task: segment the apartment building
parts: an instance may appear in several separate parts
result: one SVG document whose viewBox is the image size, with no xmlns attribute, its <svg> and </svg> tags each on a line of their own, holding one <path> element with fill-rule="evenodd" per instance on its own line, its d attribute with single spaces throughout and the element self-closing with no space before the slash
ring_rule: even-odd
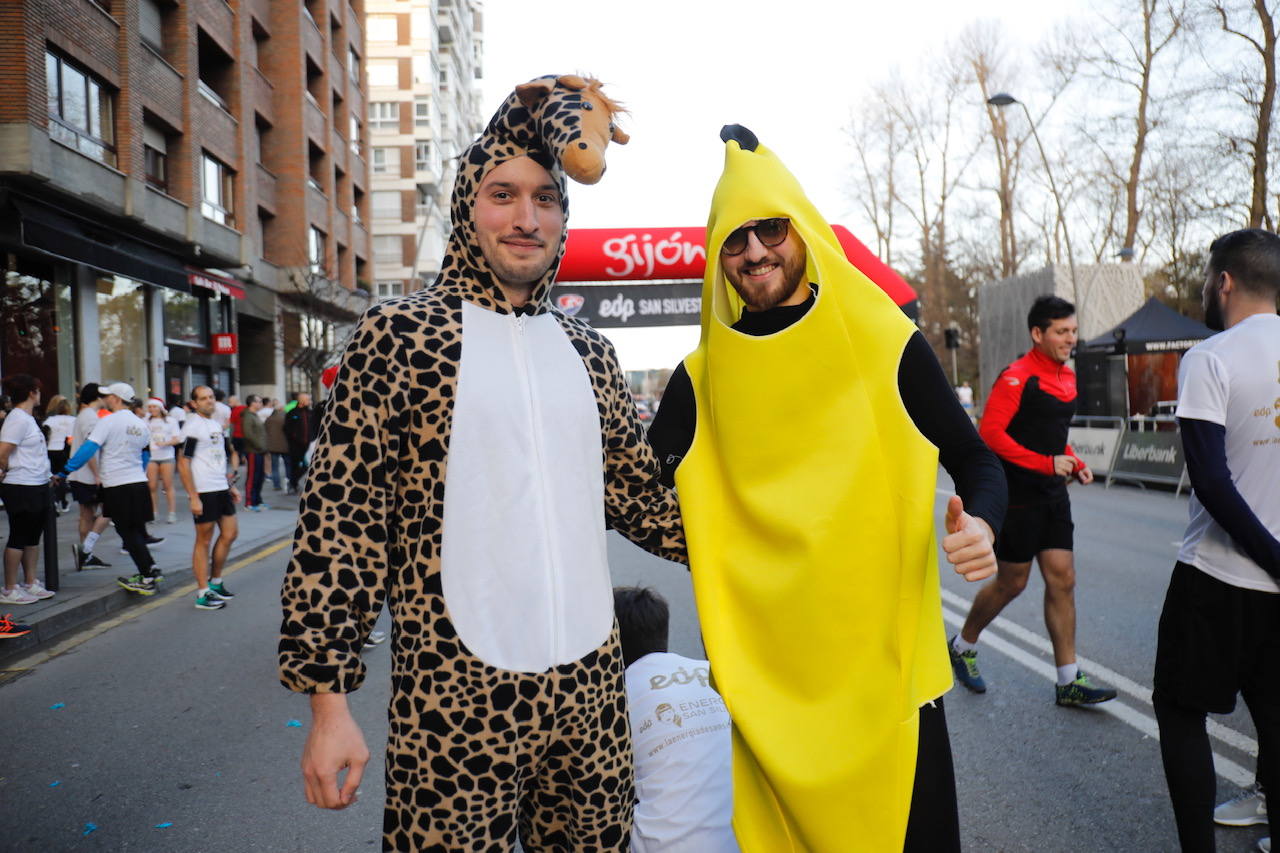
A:
<svg viewBox="0 0 1280 853">
<path fill-rule="evenodd" d="M 363 307 L 359 284 L 372 279 L 365 121 L 363 1 L 359 0 L 8 0 L 0 5 L 0 255 L 5 273 L 0 299 L 0 373 L 29 372 L 42 378 L 46 392 L 72 395 L 81 380 L 128 381 L 142 394 L 185 395 L 195 384 L 213 384 L 233 392 L 284 393 L 311 385 L 312 363 L 331 359 L 335 325 Z"/>
<path fill-rule="evenodd" d="M 452 159 L 474 139 L 482 125 L 476 81 L 481 76 L 483 23 L 481 5 L 473 0 L 366 0 L 368 58 L 372 237 L 376 296 L 381 298 L 406 293 L 426 285 L 437 275 L 450 227 L 449 202 L 454 173 Z"/>
</svg>

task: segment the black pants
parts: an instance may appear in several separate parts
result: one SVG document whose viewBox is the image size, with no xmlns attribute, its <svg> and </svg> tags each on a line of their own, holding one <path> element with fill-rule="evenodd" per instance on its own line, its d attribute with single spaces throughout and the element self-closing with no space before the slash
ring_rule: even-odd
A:
<svg viewBox="0 0 1280 853">
<path fill-rule="evenodd" d="M 70 453 L 69 448 L 55 451 L 48 451 L 48 456 L 52 473 L 56 473 L 64 467 L 69 459 Z M 59 504 L 64 504 L 68 501 L 69 487 L 66 480 L 62 480 L 54 485 L 54 500 Z"/>
<path fill-rule="evenodd" d="M 123 523 L 113 520 L 113 524 L 138 572 L 145 577 L 154 577 L 154 560 L 150 554 L 146 540 L 147 532 L 144 524 L 135 524 Z"/>
<path fill-rule="evenodd" d="M 299 491 L 300 480 L 304 470 L 305 447 L 299 448 L 291 445 L 288 456 L 288 478 L 290 491 Z"/>
<path fill-rule="evenodd" d="M 953 763 L 942 698 L 920 709 L 919 744 L 912 798 L 903 853 L 959 853 L 961 847 Z"/>
<path fill-rule="evenodd" d="M 1160 731 L 1161 754 L 1181 847 L 1192 853 L 1215 850 L 1213 812 L 1216 796 L 1216 778 L 1206 724 L 1206 713 L 1229 713 L 1234 709 L 1237 693 L 1243 697 L 1253 719 L 1259 742 L 1258 780 L 1266 792 L 1280 791 L 1280 600 L 1278 595 L 1232 587 L 1186 564 L 1176 564 L 1160 620 L 1153 703 Z M 1280 809 L 1268 809 L 1272 838 L 1280 838 Z"/>
</svg>

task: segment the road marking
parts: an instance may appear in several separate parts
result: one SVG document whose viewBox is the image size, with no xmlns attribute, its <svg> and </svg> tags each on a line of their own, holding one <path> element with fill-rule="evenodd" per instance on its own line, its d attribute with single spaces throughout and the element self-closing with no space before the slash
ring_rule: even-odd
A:
<svg viewBox="0 0 1280 853">
<path fill-rule="evenodd" d="M 196 585 L 193 580 L 174 590 L 170 590 L 148 602 L 128 608 L 122 615 L 113 617 L 66 640 L 56 643 L 48 649 L 14 661 L 10 666 L 11 670 L 16 671 L 31 669 L 49 661 L 114 628 L 126 623 L 179 597 L 196 591 Z M 223 574 L 230 575 L 251 564 L 267 557 L 292 544 L 292 537 L 290 536 L 247 557 L 224 567 Z"/>
<path fill-rule="evenodd" d="M 981 642 L 1056 684 L 1056 668 L 1051 661 L 1036 657 L 991 631 L 993 626 L 1020 638 L 1031 637 L 1030 644 L 1046 654 L 1053 654 L 1050 642 L 1000 616 L 983 633 Z M 1154 718 L 1116 699 L 1096 706 L 1096 711 L 1108 713 L 1147 736 L 1159 741 L 1158 724 Z M 1151 691 L 1096 663 L 1079 656 L 1078 661 L 1084 669 L 1115 685 L 1116 689 L 1127 694 L 1149 706 Z M 1208 731 L 1211 736 L 1253 757 L 1257 757 L 1257 743 L 1251 738 L 1212 720 L 1208 720 Z M 1254 772 L 1215 752 L 1213 756 L 1215 768 L 1218 775 L 1242 788 L 1252 785 L 1255 780 Z M 944 589 L 942 597 L 950 603 L 961 602 L 961 614 L 943 607 L 944 620 L 957 628 L 962 626 L 968 611 L 968 601 Z"/>
</svg>

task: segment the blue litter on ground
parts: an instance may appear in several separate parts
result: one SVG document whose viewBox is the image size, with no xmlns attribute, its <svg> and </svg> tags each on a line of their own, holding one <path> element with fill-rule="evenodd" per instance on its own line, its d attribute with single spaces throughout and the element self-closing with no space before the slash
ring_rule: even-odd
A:
<svg viewBox="0 0 1280 853">
<path fill-rule="evenodd" d="M 98 828 L 96 824 L 90 822 L 85 824 L 85 829 L 83 835 L 87 836 L 93 832 Z"/>
<path fill-rule="evenodd" d="M 51 782 L 49 786 L 50 787 L 56 787 L 60 785 L 60 781 L 56 780 L 52 782 Z"/>
<path fill-rule="evenodd" d="M 161 829 L 165 829 L 173 826 L 173 822 L 164 822 L 162 823 L 156 824 L 154 828 Z"/>
<path fill-rule="evenodd" d="M 50 706 L 50 710 L 57 710 L 65 708 L 65 703 L 59 702 Z"/>
<path fill-rule="evenodd" d="M 288 721 L 287 726 L 290 727 L 302 727 L 302 723 L 298 720 L 294 719 Z"/>
</svg>

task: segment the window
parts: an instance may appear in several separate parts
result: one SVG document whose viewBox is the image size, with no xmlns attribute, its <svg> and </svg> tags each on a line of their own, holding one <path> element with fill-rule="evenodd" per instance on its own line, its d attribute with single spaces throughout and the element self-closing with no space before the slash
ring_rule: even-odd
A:
<svg viewBox="0 0 1280 853">
<path fill-rule="evenodd" d="M 377 174 L 390 174 L 399 175 L 400 163 L 400 148 L 388 147 L 372 148 L 372 173 Z"/>
<path fill-rule="evenodd" d="M 391 265 L 403 265 L 403 242 L 400 235 L 377 235 L 372 238 L 375 260 L 379 263 Z"/>
<path fill-rule="evenodd" d="M 196 347 L 204 347 L 208 345 L 208 334 L 209 320 L 208 301 L 198 295 L 181 292 L 167 288 L 158 288 L 163 295 L 163 323 L 165 342 L 169 344 L 178 344 Z"/>
<path fill-rule="evenodd" d="M 367 71 L 369 88 L 380 87 L 398 88 L 399 83 L 399 62 L 395 59 L 377 59 L 369 61 Z"/>
<path fill-rule="evenodd" d="M 206 152 L 202 155 L 202 213 L 205 217 L 221 224 L 230 226 L 234 224 L 233 209 L 233 193 L 234 173 L 224 164 Z"/>
<path fill-rule="evenodd" d="M 398 28 L 397 17 L 393 15 L 368 15 L 366 19 L 366 25 L 367 41 L 372 42 L 396 43 L 398 39 Z"/>
<path fill-rule="evenodd" d="M 413 82 L 415 86 L 420 85 L 431 85 L 435 77 L 433 60 L 431 56 L 423 53 L 415 53 L 411 61 Z"/>
<path fill-rule="evenodd" d="M 162 191 L 167 191 L 167 139 L 163 131 L 150 123 L 144 123 L 143 132 L 145 163 L 145 177 L 148 184 Z"/>
<path fill-rule="evenodd" d="M 348 46 L 348 73 L 351 81 L 358 86 L 360 81 L 360 69 L 361 61 L 360 57 L 353 48 Z"/>
<path fill-rule="evenodd" d="M 370 102 L 370 108 L 369 119 L 370 127 L 376 129 L 399 129 L 399 112 L 400 104 L 396 102 Z"/>
<path fill-rule="evenodd" d="M 398 279 L 393 281 L 377 281 L 377 296 L 380 298 L 403 295 L 403 282 Z"/>
<path fill-rule="evenodd" d="M 75 149 L 81 153 L 112 166 L 116 163 L 113 126 L 113 104 L 111 95 L 101 83 L 60 56 L 52 53 L 46 53 L 46 79 L 48 90 L 49 132 L 51 137 Z"/>
<path fill-rule="evenodd" d="M 141 0 L 139 7 L 139 32 L 141 40 L 156 51 L 162 53 L 164 49 L 163 28 L 163 12 L 157 0 Z"/>
<path fill-rule="evenodd" d="M 325 250 L 326 234 L 313 226 L 308 230 L 308 257 L 311 273 L 317 275 L 324 274 L 325 258 Z"/>
<path fill-rule="evenodd" d="M 360 208 L 363 203 L 364 195 L 358 188 L 353 185 L 353 200 L 351 210 L 351 218 L 353 222 L 358 224 L 362 223 Z"/>
<path fill-rule="evenodd" d="M 360 121 L 353 112 L 349 117 L 349 140 L 352 153 L 358 156 L 363 156 L 362 126 Z"/>
<path fill-rule="evenodd" d="M 429 99 L 425 97 L 416 97 L 414 103 L 414 122 L 416 127 L 429 127 L 431 123 L 430 108 L 431 104 Z"/>
<path fill-rule="evenodd" d="M 375 220 L 389 220 L 400 221 L 402 213 L 401 206 L 401 193 L 397 191 L 380 191 L 374 190 L 372 194 L 372 215 Z"/>
<path fill-rule="evenodd" d="M 431 156 L 431 142 L 427 141 L 420 141 L 415 144 L 415 171 L 432 171 Z"/>
</svg>

